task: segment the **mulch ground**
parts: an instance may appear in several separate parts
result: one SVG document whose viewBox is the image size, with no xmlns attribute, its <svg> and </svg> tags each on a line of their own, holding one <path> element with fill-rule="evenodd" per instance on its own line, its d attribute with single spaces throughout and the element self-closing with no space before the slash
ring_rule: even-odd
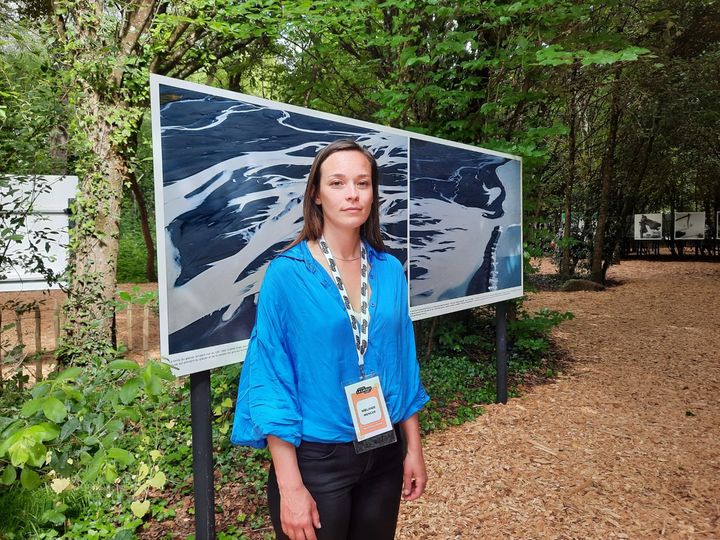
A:
<svg viewBox="0 0 720 540">
<path fill-rule="evenodd" d="M 602 292 L 542 292 L 530 294 L 526 307 L 571 310 L 577 318 L 562 324 L 553 335 L 572 360 L 565 372 L 553 383 L 537 386 L 505 405 L 492 405 L 475 421 L 426 437 L 429 486 L 423 499 L 402 505 L 398 539 L 591 538 L 720 538 L 720 325 L 717 320 L 720 303 L 720 263 L 626 261 L 608 271 L 614 286 Z"/>
</svg>

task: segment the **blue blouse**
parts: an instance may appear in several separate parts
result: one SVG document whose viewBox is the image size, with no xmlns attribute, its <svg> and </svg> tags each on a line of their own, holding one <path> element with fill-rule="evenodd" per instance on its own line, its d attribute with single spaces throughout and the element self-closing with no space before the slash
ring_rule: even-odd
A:
<svg viewBox="0 0 720 540">
<path fill-rule="evenodd" d="M 314 442 L 348 442 L 354 440 L 354 430 L 343 386 L 359 379 L 358 360 L 351 326 L 339 292 L 330 275 L 311 254 L 305 241 L 275 257 L 268 268 L 260 292 L 256 320 L 241 375 L 231 439 L 231 443 L 259 448 L 267 446 L 266 436 L 272 435 L 298 446 L 302 440 Z M 404 421 L 421 409 L 429 399 L 421 383 L 416 355 L 413 329 L 408 310 L 408 287 L 401 263 L 391 255 L 368 246 L 370 297 L 369 343 L 365 356 L 366 374 L 378 374 L 393 424 Z"/>
</svg>

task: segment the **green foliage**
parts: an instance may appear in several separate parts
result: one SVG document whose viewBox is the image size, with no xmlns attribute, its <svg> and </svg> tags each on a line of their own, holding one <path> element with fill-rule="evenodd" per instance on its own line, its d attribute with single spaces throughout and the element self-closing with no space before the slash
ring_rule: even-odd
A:
<svg viewBox="0 0 720 540">
<path fill-rule="evenodd" d="M 148 430 L 158 428 L 153 423 L 162 412 L 161 406 L 173 377 L 168 366 L 151 361 L 142 367 L 131 361 L 120 359 L 110 362 L 103 370 L 92 370 L 75 367 L 63 370 L 38 383 L 21 395 L 2 395 L 3 414 L 0 418 L 0 453 L 2 496 L 10 498 L 24 492 L 34 493 L 31 502 L 20 512 L 32 517 L 22 529 L 38 531 L 66 533 L 68 538 L 110 538 L 124 527 L 132 530 L 139 525 L 144 514 L 135 511 L 138 505 L 145 505 L 150 489 L 163 489 L 166 477 L 157 462 L 157 448 L 139 444 L 147 435 Z M 106 512 L 107 503 L 119 504 L 133 510 L 135 517 L 109 515 L 85 530 L 81 524 L 71 524 L 73 511 L 86 520 L 83 513 L 92 514 L 91 507 L 99 514 Z M 0 523 L 0 532 L 14 530 L 10 523 Z M 106 503 L 105 493 L 112 499 Z"/>
<path fill-rule="evenodd" d="M 548 352 L 550 348 L 549 338 L 552 329 L 559 325 L 564 321 L 573 319 L 574 315 L 570 312 L 561 313 L 546 308 L 542 308 L 533 314 L 523 310 L 518 313 L 517 318 L 508 323 L 508 339 L 511 345 L 511 360 L 516 361 L 525 366 L 537 364 L 544 354 Z"/>
<path fill-rule="evenodd" d="M 431 400 L 420 414 L 421 429 L 425 432 L 430 432 L 452 424 L 460 424 L 474 418 L 483 412 L 481 404 L 493 403 L 495 397 L 494 366 L 491 362 L 476 361 L 463 356 L 454 357 L 438 356 L 421 363 L 421 377 Z"/>
</svg>

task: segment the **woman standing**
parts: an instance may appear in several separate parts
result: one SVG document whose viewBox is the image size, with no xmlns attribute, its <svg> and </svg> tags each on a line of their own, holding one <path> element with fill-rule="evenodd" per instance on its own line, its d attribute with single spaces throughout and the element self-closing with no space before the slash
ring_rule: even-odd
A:
<svg viewBox="0 0 720 540">
<path fill-rule="evenodd" d="M 408 312 L 408 289 L 401 263 L 384 250 L 379 221 L 378 165 L 371 153 L 353 141 L 339 140 L 319 151 L 310 170 L 304 201 L 304 227 L 294 242 L 269 264 L 260 293 L 256 321 L 242 372 L 231 441 L 236 444 L 270 448 L 272 460 L 268 483 L 268 498 L 272 522 L 278 538 L 296 540 L 393 539 L 401 496 L 410 501 L 422 495 L 427 481 L 417 413 L 429 399 L 420 381 L 412 326 Z"/>
</svg>

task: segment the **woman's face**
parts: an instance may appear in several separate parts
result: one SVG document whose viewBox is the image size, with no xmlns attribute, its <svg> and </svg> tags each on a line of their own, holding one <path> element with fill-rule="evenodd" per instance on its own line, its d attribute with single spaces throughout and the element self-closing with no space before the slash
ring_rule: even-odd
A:
<svg viewBox="0 0 720 540">
<path fill-rule="evenodd" d="M 318 191 L 314 202 L 322 208 L 324 219 L 324 228 L 347 229 L 359 229 L 368 218 L 372 207 L 373 197 L 372 174 L 371 164 L 363 153 L 353 150 L 334 152 L 322 164 L 320 168 L 320 178 Z"/>
</svg>

